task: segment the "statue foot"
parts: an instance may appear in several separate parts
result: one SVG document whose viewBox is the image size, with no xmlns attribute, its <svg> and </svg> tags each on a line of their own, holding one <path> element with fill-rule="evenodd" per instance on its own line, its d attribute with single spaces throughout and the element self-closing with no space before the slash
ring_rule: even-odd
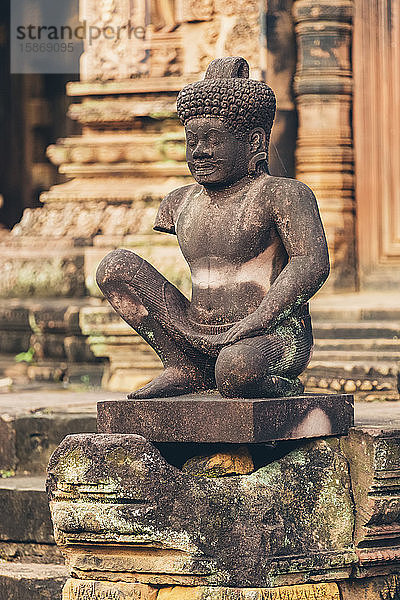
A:
<svg viewBox="0 0 400 600">
<path fill-rule="evenodd" d="M 203 374 L 194 372 L 187 369 L 182 369 L 175 367 L 168 367 L 160 375 L 144 386 L 128 395 L 128 399 L 136 399 L 159 398 L 178 396 L 217 387 L 214 382 L 206 380 Z"/>
<path fill-rule="evenodd" d="M 300 395 L 304 393 L 304 386 L 299 378 L 290 379 L 278 376 L 272 376 L 271 378 L 275 387 L 278 397 L 292 396 L 296 396 Z"/>
</svg>

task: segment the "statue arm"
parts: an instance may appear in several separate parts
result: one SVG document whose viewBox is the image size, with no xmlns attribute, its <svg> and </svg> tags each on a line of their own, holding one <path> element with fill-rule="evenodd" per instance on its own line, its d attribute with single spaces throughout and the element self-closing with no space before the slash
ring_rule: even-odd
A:
<svg viewBox="0 0 400 600">
<path fill-rule="evenodd" d="M 183 186 L 172 191 L 161 201 L 153 227 L 154 230 L 176 235 L 175 225 L 179 216 L 181 210 L 184 203 L 189 197 L 194 186 L 193 185 Z"/>
<path fill-rule="evenodd" d="M 160 231 L 165 233 L 176 234 L 175 227 L 174 216 L 173 212 L 174 204 L 173 191 L 162 200 L 157 213 L 153 228 L 156 231 Z"/>
<path fill-rule="evenodd" d="M 280 186 L 274 195 L 271 210 L 271 218 L 274 223 L 289 256 L 288 263 L 273 283 L 260 305 L 253 313 L 239 322 L 226 334 L 225 343 L 233 343 L 240 339 L 271 330 L 309 300 L 323 284 L 329 273 L 329 260 L 327 244 L 315 197 L 310 189 L 302 183 L 292 180 L 287 180 L 287 185 Z"/>
</svg>

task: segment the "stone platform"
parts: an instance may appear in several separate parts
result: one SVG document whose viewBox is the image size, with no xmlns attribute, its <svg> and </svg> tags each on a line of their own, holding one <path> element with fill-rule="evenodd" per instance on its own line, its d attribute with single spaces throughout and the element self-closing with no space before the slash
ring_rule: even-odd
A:
<svg viewBox="0 0 400 600">
<path fill-rule="evenodd" d="M 263 588 L 207 587 L 206 576 L 201 586 L 179 586 L 184 578 L 173 573 L 155 573 L 153 578 L 165 581 L 161 586 L 110 581 L 112 571 L 104 571 L 112 553 L 106 552 L 100 568 L 92 571 L 93 579 L 70 579 L 63 596 L 69 600 L 85 597 L 104 600 L 108 595 L 115 600 L 138 600 L 140 591 L 152 600 L 206 600 L 212 593 L 217 600 L 262 600 L 297 600 L 304 597 L 308 600 L 337 599 L 342 594 L 341 600 L 382 600 L 393 600 L 400 580 L 388 573 L 397 571 L 396 529 L 398 500 L 397 483 L 399 470 L 400 402 L 355 403 L 355 427 L 348 436 L 340 438 L 340 445 L 345 448 L 352 474 L 352 485 L 357 491 L 356 506 L 368 504 L 366 513 L 357 507 L 357 530 L 354 537 L 362 564 L 355 579 L 335 578 L 336 584 L 310 583 L 288 586 L 289 577 L 279 576 L 282 586 Z M 16 472 L 16 476 L 0 480 L 0 511 L 9 517 L 0 521 L 0 598 L 42 600 L 49 592 L 56 600 L 61 599 L 61 589 L 67 578 L 68 569 L 60 566 L 61 554 L 54 544 L 45 492 L 44 471 L 49 455 L 68 432 L 95 431 L 96 401 L 120 400 L 121 394 L 94 390 L 73 391 L 55 386 L 42 386 L 32 389 L 22 388 L 10 393 L 0 393 L 0 429 L 8 434 L 0 440 L 1 453 L 4 461 L 0 469 Z M 128 503 L 131 511 L 143 509 L 130 493 L 127 500 L 122 490 L 117 492 L 114 503 L 112 489 L 93 487 L 94 494 L 88 496 L 81 485 L 87 479 L 84 473 L 77 473 L 75 487 L 69 478 L 65 489 L 78 490 L 78 497 L 70 502 L 72 511 L 90 506 L 82 503 L 92 497 L 94 501 L 94 515 L 100 516 L 97 506 L 112 516 Z M 282 453 L 302 446 L 301 442 L 277 442 L 278 451 L 269 457 L 270 467 L 256 465 L 253 475 L 214 477 L 193 477 L 179 469 L 172 471 L 196 485 L 195 491 L 202 491 L 202 482 L 210 481 L 210 486 L 252 484 L 252 479 L 267 476 L 289 463 L 282 460 Z M 160 565 L 155 562 L 157 553 L 168 559 L 166 550 L 139 543 L 139 545 L 128 546 L 136 561 L 142 556 L 153 557 L 147 568 L 155 572 Z M 108 440 L 105 445 L 107 462 L 114 457 L 110 453 L 112 440 L 119 435 L 97 436 Z M 113 542 L 116 553 L 125 546 L 126 536 L 121 530 L 120 539 Z M 84 460 L 84 455 L 66 453 L 66 462 Z M 131 477 L 140 477 L 141 457 Z M 92 546 L 88 543 L 84 552 L 84 559 L 88 560 Z M 299 489 L 297 502 L 305 509 L 304 499 Z M 119 563 L 122 570 L 121 581 L 130 577 Z M 86 533 L 77 534 L 85 546 Z M 284 483 L 286 501 L 290 500 L 289 491 Z M 84 577 L 84 571 L 77 566 L 78 577 Z M 227 525 L 225 516 L 219 530 L 224 530 Z M 143 573 L 138 577 L 144 581 L 151 575 Z M 377 578 L 372 572 L 381 570 L 384 574 Z M 59 476 L 60 488 L 64 477 L 60 471 Z M 175 510 L 173 518 L 183 519 Z M 120 463 L 123 456 L 118 452 L 116 457 Z M 284 504 L 282 510 L 291 510 L 289 505 Z M 104 497 L 108 504 L 97 502 Z M 70 445 L 76 436 L 68 437 Z M 260 523 L 263 530 L 270 526 Z M 311 573 L 309 579 L 319 576 Z M 296 466 L 299 470 L 297 450 Z M 336 446 L 336 438 L 330 438 Z M 272 451 L 265 446 L 267 454 Z"/>
<path fill-rule="evenodd" d="M 182 462 L 209 450 L 204 443 L 153 443 L 134 433 L 105 433 L 68 436 L 54 453 L 49 467 L 48 488 L 57 544 L 69 563 L 70 578 L 64 589 L 64 600 L 112 598 L 116 600 L 290 600 L 362 600 L 395 600 L 400 589 L 400 547 L 398 541 L 400 460 L 400 402 L 355 404 L 355 426 L 345 435 L 309 439 L 240 445 L 252 454 L 254 467 L 245 474 L 192 474 Z M 108 411 L 119 404 L 132 406 L 138 401 L 108 400 L 98 392 L 77 395 L 66 392 L 58 401 L 69 411 L 87 412 L 93 421 L 96 398 Z M 29 398 L 26 392 L 26 399 L 19 401 L 35 411 L 55 401 L 55 396 Z M 3 396 L 4 410 L 11 412 L 14 398 L 7 394 Z M 158 413 L 159 431 L 168 421 Z M 215 396 L 207 399 L 199 397 L 202 402 L 218 402 Z M 173 399 L 152 402 L 177 404 Z M 230 400 L 241 411 L 240 401 Z M 204 414 L 210 427 L 213 418 Z M 179 460 L 169 450 L 174 446 Z M 267 401 L 251 400 L 249 405 Z M 151 426 L 155 429 L 156 413 Z M 189 396 L 180 400 L 189 403 Z"/>
<path fill-rule="evenodd" d="M 98 402 L 98 433 L 138 434 L 153 442 L 232 443 L 236 444 L 263 443 L 272 441 L 346 435 L 354 422 L 354 404 L 352 395 L 338 394 L 306 394 L 294 397 L 259 399 L 233 399 L 223 398 L 219 393 L 212 393 L 193 394 L 163 399 L 125 400 L 111 400 Z"/>
</svg>

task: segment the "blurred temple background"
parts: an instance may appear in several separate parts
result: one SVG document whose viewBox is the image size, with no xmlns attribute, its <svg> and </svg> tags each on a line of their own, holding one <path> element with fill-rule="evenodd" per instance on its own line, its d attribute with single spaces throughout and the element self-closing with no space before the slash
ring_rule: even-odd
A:
<svg viewBox="0 0 400 600">
<path fill-rule="evenodd" d="M 151 231 L 160 199 L 171 189 L 192 181 L 185 162 L 184 134 L 175 112 L 176 93 L 187 83 L 201 78 L 208 63 L 217 56 L 242 55 L 250 62 L 252 77 L 265 80 L 277 93 L 278 109 L 271 145 L 271 173 L 307 182 L 317 196 L 330 247 L 333 274 L 312 305 L 316 346 L 305 380 L 309 390 L 352 392 L 359 398 L 398 399 L 400 348 L 400 0 L 80 0 L 81 19 L 99 27 L 132 24 L 145 30 L 144 38 L 109 40 L 102 37 L 85 44 L 80 78 L 66 75 L 9 75 L 9 2 L 0 5 L 0 118 L 2 134 L 0 184 L 0 376 L 15 376 L 15 355 L 26 352 L 23 375 L 29 380 L 100 381 L 107 390 L 130 391 L 151 379 L 161 368 L 155 353 L 119 319 L 102 298 L 93 278 L 97 264 L 111 248 L 133 248 L 189 294 L 188 274 L 173 237 Z"/>
</svg>

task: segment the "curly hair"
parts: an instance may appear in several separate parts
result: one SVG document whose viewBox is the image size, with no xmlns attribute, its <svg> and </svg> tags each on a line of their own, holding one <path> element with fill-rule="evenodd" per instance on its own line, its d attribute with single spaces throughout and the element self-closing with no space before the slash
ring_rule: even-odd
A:
<svg viewBox="0 0 400 600">
<path fill-rule="evenodd" d="M 220 118 L 231 132 L 239 137 L 257 127 L 261 127 L 265 130 L 268 142 L 276 110 L 276 99 L 273 90 L 263 82 L 249 79 L 249 69 L 247 61 L 240 57 L 228 57 L 212 61 L 207 70 L 204 80 L 185 86 L 178 95 L 177 102 L 177 109 L 178 115 L 183 125 L 192 119 L 201 117 L 206 118 L 215 117 Z"/>
</svg>

